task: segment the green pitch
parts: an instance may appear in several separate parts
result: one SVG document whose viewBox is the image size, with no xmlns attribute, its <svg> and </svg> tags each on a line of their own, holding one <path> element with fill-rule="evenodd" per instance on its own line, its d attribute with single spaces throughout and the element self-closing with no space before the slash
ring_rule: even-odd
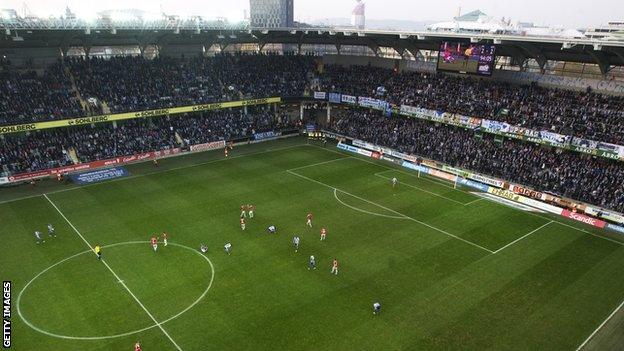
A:
<svg viewBox="0 0 624 351">
<path fill-rule="evenodd" d="M 621 243 L 578 224 L 497 204 L 448 184 L 378 162 L 311 145 L 299 138 L 236 148 L 227 160 L 218 152 L 164 160 L 158 169 L 147 163 L 131 166 L 132 177 L 80 188 L 43 181 L 37 188 L 0 189 L 4 201 L 29 194 L 30 198 L 0 203 L 0 270 L 3 280 L 12 280 L 12 341 L 14 350 L 131 350 L 138 340 L 145 350 L 395 350 L 472 349 L 573 350 L 583 343 L 624 299 L 624 248 Z M 153 233 L 168 232 L 170 244 L 154 253 L 147 241 Z M 240 204 L 255 204 L 255 218 L 248 220 L 245 232 L 239 227 Z M 98 261 L 88 246 L 103 245 L 103 261 Z M 293 235 L 301 236 L 300 250 L 295 253 L 290 243 Z M 334 257 L 341 263 L 338 276 L 329 274 Z M 47 222 L 56 226 L 57 238 L 47 237 Z M 46 243 L 35 244 L 34 229 L 42 231 Z M 308 256 L 316 256 L 318 270 L 308 270 Z M 304 225 L 307 212 L 314 213 L 313 229 Z M 371 313 L 374 301 L 383 304 L 380 316 Z M 320 227 L 328 228 L 327 241 L 320 241 Z M 277 225 L 277 235 L 266 234 L 268 225 Z M 224 253 L 223 244 L 232 242 L 232 255 Z M 199 253 L 200 242 L 209 246 L 206 254 Z M 394 189 L 389 182 L 393 176 L 400 181 Z"/>
</svg>

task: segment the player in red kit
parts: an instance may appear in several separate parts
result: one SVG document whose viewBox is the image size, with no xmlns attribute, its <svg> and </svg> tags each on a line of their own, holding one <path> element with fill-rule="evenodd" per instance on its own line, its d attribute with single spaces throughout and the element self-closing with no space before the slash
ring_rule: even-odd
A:
<svg viewBox="0 0 624 351">
<path fill-rule="evenodd" d="M 142 351 L 141 346 L 139 342 L 136 342 L 134 347 L 134 351 Z"/>
<path fill-rule="evenodd" d="M 338 275 L 338 262 L 336 258 L 335 260 L 334 258 L 332 267 L 331 272 L 333 274 Z"/>
<path fill-rule="evenodd" d="M 312 227 L 312 220 L 313 216 L 312 213 L 308 213 L 306 217 L 307 221 L 306 224 L 311 227 Z"/>
<path fill-rule="evenodd" d="M 247 217 L 246 213 L 247 209 L 247 206 L 245 205 L 241 205 L 240 208 L 241 212 L 240 216 L 241 218 L 245 218 Z"/>
<path fill-rule="evenodd" d="M 161 236 L 162 239 L 165 247 L 166 246 L 168 245 L 167 237 L 168 239 L 167 233 L 163 231 L 162 235 Z"/>
<path fill-rule="evenodd" d="M 158 247 L 157 240 L 157 236 L 156 235 L 152 236 L 152 237 L 150 241 L 154 251 L 155 253 L 157 250 L 157 245 Z"/>
<path fill-rule="evenodd" d="M 326 237 L 327 232 L 326 228 L 322 227 L 324 228 L 321 228 L 320 235 L 320 240 L 323 241 L 327 238 Z"/>
<path fill-rule="evenodd" d="M 245 220 L 244 218 L 240 218 L 240 221 L 241 229 L 244 231 L 246 227 Z"/>
</svg>

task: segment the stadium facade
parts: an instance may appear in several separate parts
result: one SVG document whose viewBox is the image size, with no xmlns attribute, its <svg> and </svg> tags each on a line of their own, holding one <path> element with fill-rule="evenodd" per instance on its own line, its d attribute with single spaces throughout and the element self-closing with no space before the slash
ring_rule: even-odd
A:
<svg viewBox="0 0 624 351">
<path fill-rule="evenodd" d="M 294 23 L 294 0 L 250 0 L 250 22 L 252 27 L 265 28 L 275 28 L 292 27 Z"/>
</svg>

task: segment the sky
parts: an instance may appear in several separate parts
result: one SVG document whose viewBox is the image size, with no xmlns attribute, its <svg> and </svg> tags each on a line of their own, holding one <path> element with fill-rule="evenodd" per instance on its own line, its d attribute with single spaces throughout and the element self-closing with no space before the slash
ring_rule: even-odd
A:
<svg viewBox="0 0 624 351">
<path fill-rule="evenodd" d="M 624 20 L 624 0 L 526 0 L 522 1 L 480 0 L 365 0 L 367 19 L 389 19 L 423 21 L 446 21 L 456 15 L 460 6 L 463 14 L 478 8 L 490 16 L 510 18 L 514 21 L 531 22 L 540 25 L 549 25 L 557 27 L 578 28 L 605 24 L 610 20 Z M 31 12 L 39 16 L 61 15 L 67 5 L 80 17 L 93 18 L 96 12 L 111 9 L 123 9 L 134 8 L 156 13 L 160 13 L 160 8 L 168 14 L 187 15 L 200 15 L 208 18 L 225 17 L 231 20 L 243 19 L 244 10 L 249 10 L 249 0 L 107 0 L 103 1 L 87 0 L 0 0 L 0 8 L 14 8 L 22 16 L 25 3 Z M 328 18 L 348 18 L 355 4 L 355 0 L 295 0 L 295 21 L 308 22 Z"/>
</svg>

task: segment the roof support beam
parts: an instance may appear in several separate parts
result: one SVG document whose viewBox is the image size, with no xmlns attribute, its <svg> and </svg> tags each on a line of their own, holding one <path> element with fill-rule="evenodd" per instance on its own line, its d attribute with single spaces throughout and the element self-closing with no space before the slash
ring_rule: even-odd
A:
<svg viewBox="0 0 624 351">
<path fill-rule="evenodd" d="M 380 50 L 379 46 L 375 41 L 371 40 L 370 40 L 367 45 L 375 54 L 375 56 L 379 56 L 379 52 Z"/>
<path fill-rule="evenodd" d="M 621 62 L 619 63 L 622 65 L 624 65 L 624 49 L 620 48 L 612 47 L 608 49 L 608 51 L 614 54 L 618 57 Z"/>
<path fill-rule="evenodd" d="M 593 58 L 595 62 L 599 67 L 601 74 L 605 75 L 605 74 L 609 72 L 610 68 L 609 60 L 608 59 L 605 54 L 599 51 L 593 50 L 588 50 L 589 55 Z"/>
<path fill-rule="evenodd" d="M 536 60 L 541 70 L 542 69 L 543 70 L 545 65 L 547 61 L 547 59 L 543 53 L 542 49 L 530 43 L 524 43 L 518 42 L 517 45 L 520 48 L 528 54 L 528 57 L 532 58 Z"/>
</svg>

